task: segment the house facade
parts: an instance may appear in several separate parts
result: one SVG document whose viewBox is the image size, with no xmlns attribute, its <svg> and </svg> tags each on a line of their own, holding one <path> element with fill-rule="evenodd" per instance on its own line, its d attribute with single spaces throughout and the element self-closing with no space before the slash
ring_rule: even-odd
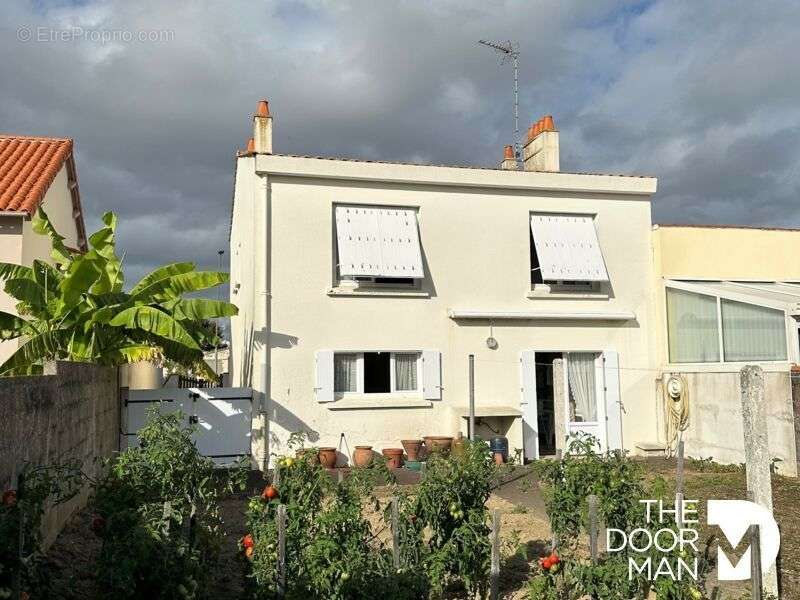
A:
<svg viewBox="0 0 800 600">
<path fill-rule="evenodd" d="M 232 323 L 231 377 L 233 386 L 252 386 L 261 400 L 253 425 L 253 453 L 263 467 L 271 453 L 281 453 L 291 432 L 305 430 L 315 445 L 338 447 L 345 455 L 357 445 L 372 445 L 375 450 L 399 446 L 402 439 L 466 433 L 472 361 L 477 435 L 506 435 L 511 449 L 531 458 L 554 453 L 562 432 L 584 431 L 595 435 L 605 448 L 634 448 L 638 441 L 658 439 L 653 383 L 657 361 L 650 335 L 658 320 L 654 303 L 650 197 L 657 190 L 654 178 L 559 172 L 558 134 L 549 116 L 531 127 L 519 170 L 511 152 L 497 169 L 428 166 L 275 154 L 272 148 L 273 119 L 263 101 L 254 117 L 254 139 L 237 157 L 230 237 L 232 302 L 240 308 Z"/>
<path fill-rule="evenodd" d="M 57 231 L 65 238 L 64 242 L 69 247 L 80 250 L 86 250 L 86 237 L 71 139 L 20 136 L 0 134 L 0 262 L 31 266 L 34 260 L 50 261 L 50 239 L 33 232 L 31 218 L 40 205 L 47 212 Z M 13 354 L 20 342 L 16 340 L 0 341 L 0 365 Z M 0 288 L 0 311 L 15 314 L 15 301 Z"/>
</svg>

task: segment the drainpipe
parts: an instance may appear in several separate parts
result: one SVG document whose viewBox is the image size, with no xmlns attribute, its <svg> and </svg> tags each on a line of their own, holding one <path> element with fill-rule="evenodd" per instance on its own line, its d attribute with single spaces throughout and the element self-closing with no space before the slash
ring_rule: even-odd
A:
<svg viewBox="0 0 800 600">
<path fill-rule="evenodd" d="M 257 237 L 262 245 L 261 254 L 264 258 L 264 264 L 262 272 L 262 288 L 258 294 L 257 302 L 261 312 L 259 321 L 263 324 L 262 336 L 261 369 L 263 396 L 260 406 L 260 417 L 263 439 L 263 455 L 258 459 L 262 470 L 268 469 L 270 452 L 269 442 L 270 436 L 269 408 L 271 400 L 271 346 L 270 342 L 271 320 L 271 202 L 270 189 L 267 177 L 257 175 L 257 201 L 263 208 L 263 234 Z"/>
</svg>

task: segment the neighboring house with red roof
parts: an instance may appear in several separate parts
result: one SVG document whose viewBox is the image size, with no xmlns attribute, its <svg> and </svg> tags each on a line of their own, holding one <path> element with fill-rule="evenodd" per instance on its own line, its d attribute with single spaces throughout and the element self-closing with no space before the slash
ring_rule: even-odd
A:
<svg viewBox="0 0 800 600">
<path fill-rule="evenodd" d="M 50 260 L 50 240 L 33 232 L 31 218 L 40 205 L 44 208 L 59 233 L 64 236 L 68 247 L 86 250 L 86 235 L 78 188 L 78 183 L 71 139 L 0 134 L 0 262 L 31 265 L 35 259 Z M 8 358 L 19 345 L 14 341 L 0 343 L 0 365 Z M 0 289 L 0 311 L 15 312 L 15 301 Z"/>
</svg>

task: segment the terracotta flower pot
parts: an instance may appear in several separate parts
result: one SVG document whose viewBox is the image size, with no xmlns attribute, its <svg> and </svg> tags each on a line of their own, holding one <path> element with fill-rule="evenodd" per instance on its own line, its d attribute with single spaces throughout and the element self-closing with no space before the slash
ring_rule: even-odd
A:
<svg viewBox="0 0 800 600">
<path fill-rule="evenodd" d="M 370 465 L 373 459 L 373 455 L 372 446 L 356 446 L 353 456 L 353 462 L 356 467 L 366 467 Z"/>
<path fill-rule="evenodd" d="M 402 445 L 405 450 L 407 457 L 407 461 L 417 461 L 422 445 L 422 441 L 417 439 L 412 440 L 401 440 Z"/>
<path fill-rule="evenodd" d="M 500 465 L 504 464 L 504 458 L 502 452 L 494 452 L 493 455 L 494 461 L 496 465 Z"/>
<path fill-rule="evenodd" d="M 382 450 L 382 454 L 388 459 L 388 466 L 391 468 L 400 468 L 403 463 L 403 448 L 388 448 Z"/>
<path fill-rule="evenodd" d="M 425 437 L 426 447 L 429 453 L 440 453 L 445 455 L 449 454 L 453 440 L 453 438 L 448 436 L 430 436 L 426 438 Z"/>
<path fill-rule="evenodd" d="M 321 447 L 318 454 L 321 465 L 325 468 L 334 468 L 336 464 L 337 460 L 337 453 L 336 448 L 330 447 Z"/>
</svg>

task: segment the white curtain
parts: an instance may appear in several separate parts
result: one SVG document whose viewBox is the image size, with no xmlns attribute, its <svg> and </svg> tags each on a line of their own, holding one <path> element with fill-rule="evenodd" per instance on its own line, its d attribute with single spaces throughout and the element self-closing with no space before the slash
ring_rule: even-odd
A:
<svg viewBox="0 0 800 600">
<path fill-rule="evenodd" d="M 397 391 L 417 391 L 417 364 L 418 354 L 394 354 L 395 366 L 395 387 Z"/>
<path fill-rule="evenodd" d="M 720 362 L 716 299 L 715 297 L 697 294 L 673 288 L 667 288 L 666 293 L 669 359 L 671 363 Z"/>
<path fill-rule="evenodd" d="M 350 392 L 357 392 L 357 366 L 358 354 L 334 354 L 334 391 L 339 393 Z"/>
<path fill-rule="evenodd" d="M 575 421 L 593 422 L 597 420 L 597 411 L 595 377 L 595 354 L 589 353 L 569 353 L 567 358 L 568 378 L 570 397 L 575 406 Z"/>
<path fill-rule="evenodd" d="M 721 300 L 724 360 L 730 361 L 787 360 L 786 329 L 784 312 L 760 306 L 726 300 Z"/>
</svg>

